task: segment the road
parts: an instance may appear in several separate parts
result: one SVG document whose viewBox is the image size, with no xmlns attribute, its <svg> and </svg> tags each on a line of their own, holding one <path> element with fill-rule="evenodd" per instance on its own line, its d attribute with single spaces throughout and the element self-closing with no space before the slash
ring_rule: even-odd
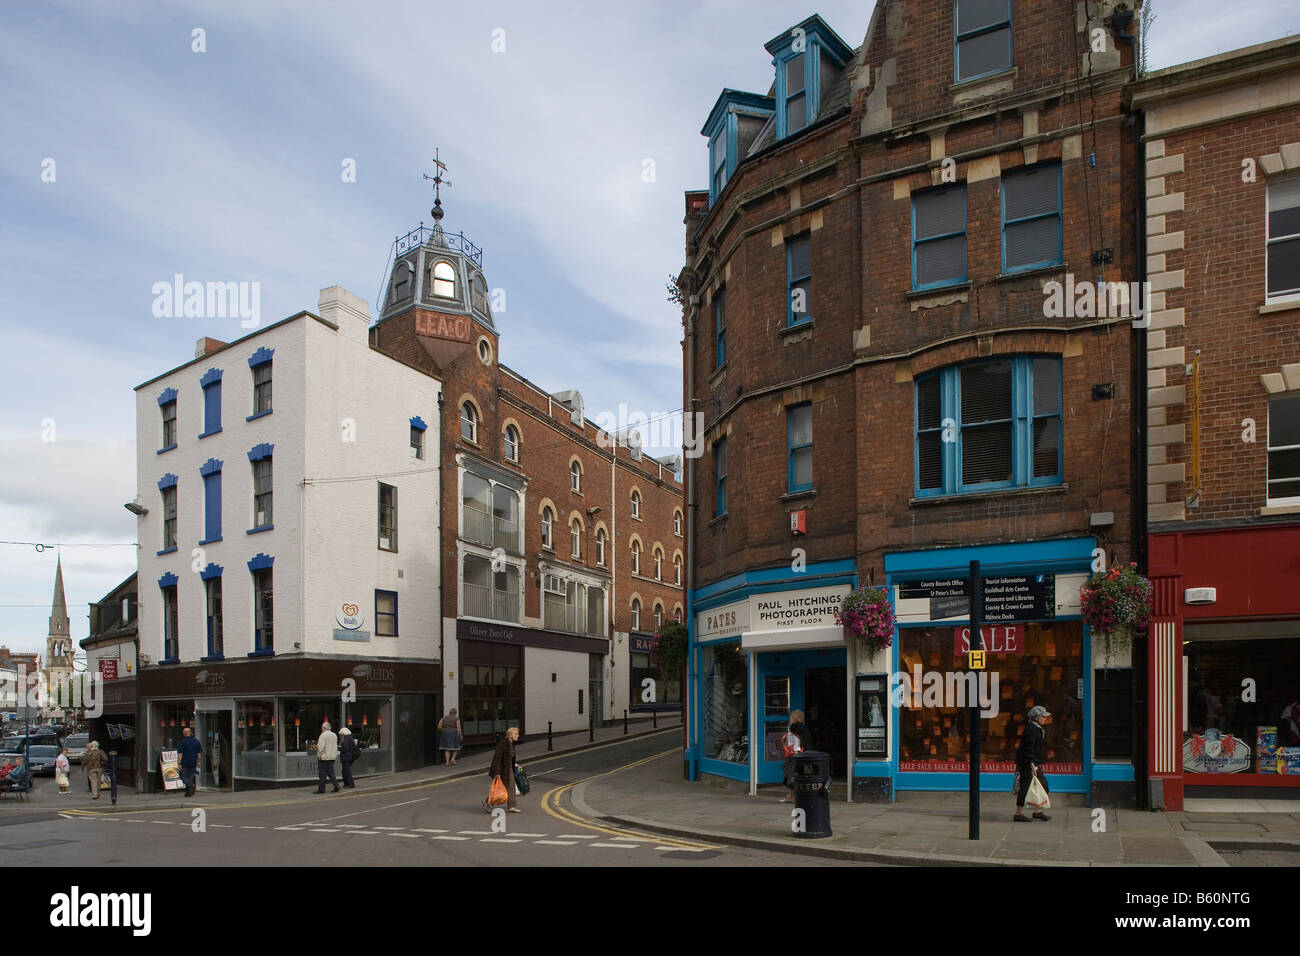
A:
<svg viewBox="0 0 1300 956">
<path fill-rule="evenodd" d="M 488 782 L 485 776 L 423 784 L 384 793 L 349 792 L 303 795 L 303 791 L 258 794 L 258 805 L 107 813 L 51 810 L 17 819 L 0 829 L 0 864 L 83 868 L 91 866 L 281 866 L 735 866 L 848 865 L 836 861 L 658 836 L 618 827 L 603 826 L 576 813 L 567 800 L 568 789 L 584 780 L 651 759 L 680 760 L 680 730 L 675 730 L 528 762 L 533 791 L 519 800 L 523 813 L 489 816 L 481 809 Z"/>
</svg>

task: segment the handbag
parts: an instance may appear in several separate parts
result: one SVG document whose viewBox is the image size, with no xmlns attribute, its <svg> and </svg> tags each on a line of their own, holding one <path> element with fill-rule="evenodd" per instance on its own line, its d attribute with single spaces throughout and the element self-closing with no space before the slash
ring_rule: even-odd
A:
<svg viewBox="0 0 1300 956">
<path fill-rule="evenodd" d="M 488 806 L 499 806 L 508 803 L 509 799 L 509 795 L 499 775 L 495 775 L 493 779 L 487 800 Z"/>
<path fill-rule="evenodd" d="M 529 793 L 530 789 L 530 783 L 526 771 L 522 767 L 516 766 L 514 773 L 515 780 L 518 794 L 525 795 Z"/>
<path fill-rule="evenodd" d="M 787 732 L 782 739 L 782 749 L 783 757 L 788 758 L 802 752 L 803 748 L 797 735 L 792 732 Z"/>
<path fill-rule="evenodd" d="M 1026 798 L 1025 804 L 1036 811 L 1042 811 L 1050 808 L 1050 798 L 1039 777 L 1035 775 L 1030 783 Z"/>
</svg>

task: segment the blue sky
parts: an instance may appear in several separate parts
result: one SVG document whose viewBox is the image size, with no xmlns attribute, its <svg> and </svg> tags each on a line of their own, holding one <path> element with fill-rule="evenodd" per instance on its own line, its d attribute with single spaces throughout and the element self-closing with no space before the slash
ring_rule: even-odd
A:
<svg viewBox="0 0 1300 956">
<path fill-rule="evenodd" d="M 805 8 L 761 1 L 660 4 L 235 2 L 118 3 L 3 4 L 0 11 L 0 263 L 0 337 L 9 361 L 0 380 L 0 540 L 60 542 L 74 639 L 87 635 L 87 607 L 133 570 L 135 520 L 121 505 L 134 497 L 134 386 L 187 360 L 201 335 L 229 340 L 241 334 L 238 319 L 154 318 L 152 286 L 181 272 L 188 280 L 260 282 L 262 324 L 316 306 L 319 289 L 337 283 L 375 302 L 392 240 L 428 218 L 432 198 L 422 178 L 436 145 L 448 167 L 444 226 L 482 245 L 489 284 L 506 292 L 500 359 L 547 389 L 582 388 L 589 418 L 622 404 L 650 414 L 681 406 L 680 314 L 665 301 L 664 284 L 683 265 L 683 190 L 706 186 L 706 147 L 698 131 L 723 86 L 765 93 L 773 77 L 763 42 L 817 11 L 854 47 L 865 35 L 873 4 L 836 0 Z M 1278 0 L 1239 0 L 1227 19 L 1218 0 L 1158 0 L 1150 54 L 1155 68 L 1275 38 L 1300 29 L 1300 13 Z M 0 644 L 43 651 L 56 553 L 0 543 Z M 355 160 L 356 182 L 343 182 L 342 163 Z M 194 29 L 203 29 L 206 52 L 193 52 Z M 44 160 L 54 159 L 54 182 L 42 182 Z"/>
</svg>

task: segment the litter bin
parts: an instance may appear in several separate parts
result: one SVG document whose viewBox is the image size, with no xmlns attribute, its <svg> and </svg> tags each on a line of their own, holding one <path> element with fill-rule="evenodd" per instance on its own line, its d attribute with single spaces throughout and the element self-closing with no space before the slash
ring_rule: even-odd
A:
<svg viewBox="0 0 1300 956">
<path fill-rule="evenodd" d="M 792 758 L 794 762 L 794 787 L 796 808 L 804 811 L 804 832 L 794 835 L 805 838 L 824 838 L 832 836 L 829 810 L 830 754 L 818 751 L 805 751 Z"/>
</svg>

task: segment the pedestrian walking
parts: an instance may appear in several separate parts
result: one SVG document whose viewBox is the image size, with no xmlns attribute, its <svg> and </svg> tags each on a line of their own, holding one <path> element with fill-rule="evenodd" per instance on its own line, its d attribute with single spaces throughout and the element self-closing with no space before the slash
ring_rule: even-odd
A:
<svg viewBox="0 0 1300 956">
<path fill-rule="evenodd" d="M 334 763 L 340 753 L 336 735 L 332 731 L 328 721 L 323 721 L 321 731 L 316 743 L 316 748 L 318 760 L 318 789 L 316 793 L 321 794 L 325 793 L 325 785 L 327 778 L 333 786 L 333 792 L 337 792 L 341 789 L 335 776 L 334 769 Z"/>
<path fill-rule="evenodd" d="M 448 714 L 438 722 L 439 738 L 439 746 L 443 752 L 445 765 L 451 765 L 455 764 L 459 752 L 462 747 L 462 725 L 456 708 L 452 708 Z"/>
<path fill-rule="evenodd" d="M 355 789 L 355 785 L 352 774 L 352 765 L 359 755 L 359 748 L 356 741 L 349 728 L 344 727 L 339 730 L 339 756 L 344 788 Z"/>
<path fill-rule="evenodd" d="M 516 727 L 510 727 L 498 741 L 491 763 L 489 771 L 490 778 L 500 777 L 508 795 L 507 811 L 515 814 L 523 811 L 517 807 L 517 789 L 515 781 L 515 771 L 518 766 L 516 762 L 516 746 L 520 730 Z M 483 805 L 484 810 L 490 813 L 493 809 L 485 799 Z"/>
<path fill-rule="evenodd" d="M 87 746 L 87 751 L 82 763 L 87 776 L 92 793 L 92 799 L 99 799 L 104 771 L 107 761 L 107 756 L 99 747 L 97 741 L 91 741 Z"/>
<path fill-rule="evenodd" d="M 179 746 L 181 777 L 185 784 L 185 797 L 192 797 L 197 787 L 197 776 L 199 765 L 199 757 L 203 750 L 201 743 L 192 735 L 192 728 L 184 726 L 182 739 Z"/>
<path fill-rule="evenodd" d="M 786 758 L 783 768 L 784 782 L 789 791 L 781 803 L 794 803 L 794 775 L 795 769 L 794 756 L 807 749 L 809 734 L 805 722 L 805 716 L 803 710 L 795 710 L 790 714 L 788 730 L 783 740 L 783 753 Z"/>
<path fill-rule="evenodd" d="M 55 772 L 60 794 L 65 794 L 70 793 L 70 783 L 69 778 L 70 764 L 66 748 L 60 748 L 60 752 L 55 762 Z"/>
<path fill-rule="evenodd" d="M 1046 783 L 1040 769 L 1046 758 L 1044 722 L 1051 716 L 1045 707 L 1038 705 L 1029 710 L 1027 723 L 1021 737 L 1016 759 L 1018 779 L 1016 810 L 1013 820 L 1017 822 L 1029 822 L 1031 818 L 1024 815 L 1026 799 L 1032 782 L 1037 779 L 1046 790 Z M 1051 818 L 1040 810 L 1032 814 L 1032 820 L 1047 821 Z"/>
</svg>

